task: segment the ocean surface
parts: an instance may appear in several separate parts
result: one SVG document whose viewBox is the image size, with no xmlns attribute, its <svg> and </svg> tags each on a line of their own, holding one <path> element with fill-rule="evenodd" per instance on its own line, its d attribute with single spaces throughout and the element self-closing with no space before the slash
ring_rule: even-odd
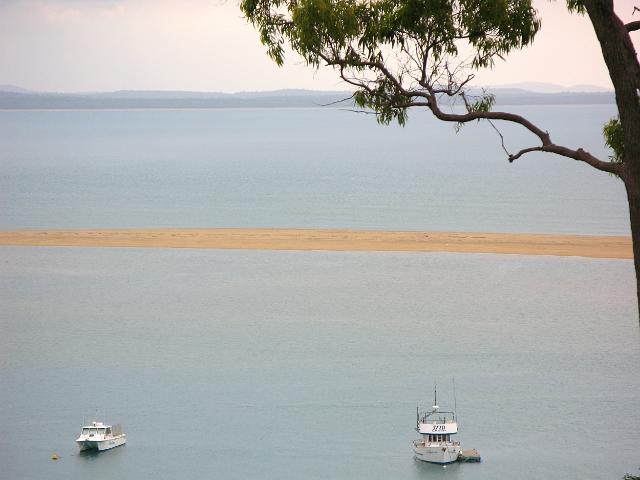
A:
<svg viewBox="0 0 640 480">
<path fill-rule="evenodd" d="M 620 180 L 570 159 L 533 153 L 509 165 L 498 136 L 488 123 L 467 124 L 457 135 L 452 124 L 441 123 L 422 112 L 412 112 L 407 127 L 379 126 L 373 116 L 332 108 L 303 109 L 253 109 L 109 111 L 0 111 L 0 229 L 37 228 L 200 227 L 277 227 L 555 233 L 625 235 L 629 233 L 626 196 Z M 605 160 L 609 153 L 603 145 L 602 125 L 615 114 L 615 105 L 504 107 L 523 114 L 551 133 L 553 141 L 574 148 L 582 147 Z M 538 144 L 534 136 L 519 128 L 502 125 L 506 146 L 511 151 Z"/>
<path fill-rule="evenodd" d="M 0 247 L 0 465 L 5 479 L 175 479 L 179 478 L 383 480 L 394 479 L 616 479 L 639 470 L 640 342 L 632 262 L 622 260 L 459 254 L 305 252 Z M 414 461 L 410 445 L 415 436 L 415 405 L 430 406 L 436 381 L 440 406 L 453 406 L 454 377 L 463 448 L 478 448 L 484 462 L 440 467 Z M 97 455 L 80 455 L 74 443 L 83 422 L 96 413 L 110 421 L 124 424 L 128 445 Z M 49 460 L 54 451 L 62 458 Z"/>
<path fill-rule="evenodd" d="M 632 261 L 480 254 L 247 251 L 179 249 L 0 247 L 0 479 L 142 479 L 215 478 L 227 480 L 550 479 L 619 479 L 640 469 L 640 336 Z M 466 125 L 461 132 L 416 113 L 406 128 L 377 126 L 373 117 L 335 109 L 190 110 L 186 111 L 0 111 L 0 228 L 219 227 L 287 227 L 564 233 L 625 235 L 629 233 L 625 192 L 619 180 L 564 158 L 532 155 L 509 165 L 489 124 Z M 414 461 L 410 445 L 415 436 L 415 404 L 430 407 L 436 381 L 440 406 L 457 404 L 463 448 L 478 448 L 484 462 L 440 467 Z M 600 126 L 614 114 L 613 105 L 516 107 L 551 132 L 555 142 L 585 148 L 606 159 Z M 83 423 L 97 416 L 125 427 L 128 445 L 99 455 L 80 455 L 74 442 Z M 533 140 L 516 129 L 502 129 L 511 151 Z"/>
</svg>

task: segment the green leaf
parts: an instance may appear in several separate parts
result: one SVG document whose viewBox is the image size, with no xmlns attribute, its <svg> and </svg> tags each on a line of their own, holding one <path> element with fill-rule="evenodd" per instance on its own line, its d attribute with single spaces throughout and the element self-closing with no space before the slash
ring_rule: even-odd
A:
<svg viewBox="0 0 640 480">
<path fill-rule="evenodd" d="M 624 155 L 624 136 L 620 122 L 618 117 L 612 119 L 604 125 L 603 130 L 606 145 L 613 150 L 613 154 L 609 157 L 612 162 L 617 163 L 623 163 Z"/>
</svg>

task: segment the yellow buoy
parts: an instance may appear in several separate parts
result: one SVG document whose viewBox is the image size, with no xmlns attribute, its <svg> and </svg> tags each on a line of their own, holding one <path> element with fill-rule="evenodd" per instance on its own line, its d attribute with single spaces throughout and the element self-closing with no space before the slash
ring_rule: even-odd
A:
<svg viewBox="0 0 640 480">
<path fill-rule="evenodd" d="M 60 458 L 58 454 L 57 453 L 53 453 L 51 457 L 52 460 L 58 460 Z"/>
</svg>

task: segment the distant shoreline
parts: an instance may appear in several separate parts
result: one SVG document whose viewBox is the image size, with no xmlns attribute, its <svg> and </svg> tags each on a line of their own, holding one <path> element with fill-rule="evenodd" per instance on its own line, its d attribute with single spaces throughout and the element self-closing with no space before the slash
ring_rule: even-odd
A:
<svg viewBox="0 0 640 480">
<path fill-rule="evenodd" d="M 318 106 L 285 106 L 265 107 L 257 106 L 253 107 L 249 106 L 225 107 L 129 107 L 72 108 L 4 108 L 0 107 L 0 111 L 5 112 L 93 112 L 97 111 L 120 112 L 145 112 L 168 111 L 218 111 L 222 110 L 226 111 L 235 110 L 263 110 L 267 109 L 272 110 L 310 110 L 331 108 L 337 110 L 346 110 L 346 107 L 316 105 Z"/>
<path fill-rule="evenodd" d="M 150 91 L 127 91 L 84 93 L 56 93 L 17 91 L 2 91 L 0 85 L 0 110 L 6 111 L 27 110 L 190 110 L 211 109 L 246 108 L 279 108 L 283 107 L 296 108 L 330 106 L 353 108 L 352 91 L 321 91 L 281 90 L 269 92 L 243 92 L 231 94 L 210 92 Z M 497 88 L 492 90 L 498 106 L 527 105 L 586 105 L 615 104 L 615 97 L 613 91 L 569 92 L 541 93 L 515 88 Z M 481 91 L 473 88 L 470 93 L 478 93 Z"/>
<path fill-rule="evenodd" d="M 479 253 L 562 256 L 575 256 L 592 258 L 633 259 L 631 236 L 604 236 L 492 233 L 388 231 L 317 229 L 218 228 L 213 229 L 97 229 L 75 230 L 32 230 L 0 231 L 0 246 L 98 247 L 177 248 L 212 249 L 331 251 L 372 251 Z"/>
<path fill-rule="evenodd" d="M 325 110 L 330 109 L 350 112 L 354 111 L 353 107 L 336 105 L 328 105 L 272 106 L 213 106 L 191 107 L 187 106 L 181 107 L 67 107 L 52 108 L 46 107 L 5 108 L 0 105 L 0 112 L 168 112 L 179 111 L 183 112 L 204 111 L 238 111 L 261 110 Z M 546 104 L 524 103 L 520 104 L 514 103 L 501 103 L 496 105 L 503 107 L 518 106 L 553 107 L 561 107 L 565 106 L 578 107 L 585 107 L 597 105 L 606 105 L 613 104 L 613 102 L 596 103 L 550 103 Z"/>
</svg>

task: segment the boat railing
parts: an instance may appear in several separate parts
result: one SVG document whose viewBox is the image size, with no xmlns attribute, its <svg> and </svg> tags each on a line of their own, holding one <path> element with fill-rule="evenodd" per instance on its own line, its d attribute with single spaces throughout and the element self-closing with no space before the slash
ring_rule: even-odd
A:
<svg viewBox="0 0 640 480">
<path fill-rule="evenodd" d="M 456 419 L 450 418 L 437 418 L 423 417 L 421 418 L 420 419 L 420 423 L 425 424 L 441 425 L 446 424 L 452 424 L 457 423 Z"/>
<path fill-rule="evenodd" d="M 413 441 L 414 446 L 418 447 L 421 446 L 426 446 L 432 444 L 438 444 L 445 443 L 448 445 L 456 446 L 460 446 L 460 441 L 454 441 L 442 442 L 430 441 L 422 439 L 418 439 Z"/>
</svg>

